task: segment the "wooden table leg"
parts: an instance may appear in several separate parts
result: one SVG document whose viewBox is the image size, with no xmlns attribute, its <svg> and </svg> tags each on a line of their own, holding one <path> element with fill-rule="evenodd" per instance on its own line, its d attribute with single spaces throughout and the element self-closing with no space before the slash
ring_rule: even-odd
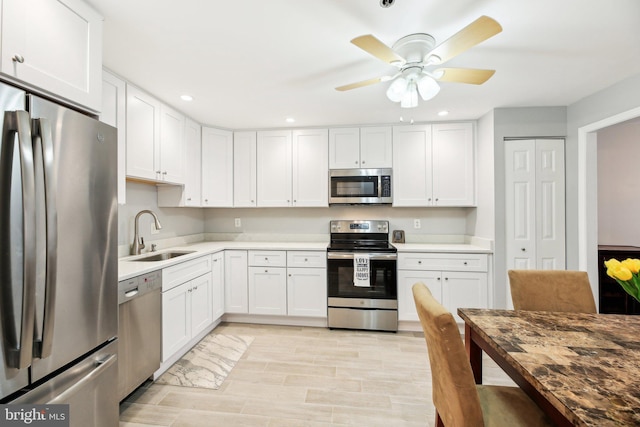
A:
<svg viewBox="0 0 640 427">
<path fill-rule="evenodd" d="M 465 345 L 476 384 L 482 384 L 482 350 L 473 339 L 473 333 L 474 333 L 467 323 L 465 323 Z"/>
<path fill-rule="evenodd" d="M 435 427 L 445 427 L 443 422 L 442 421 L 442 420 L 436 410 L 436 416 Z"/>
</svg>

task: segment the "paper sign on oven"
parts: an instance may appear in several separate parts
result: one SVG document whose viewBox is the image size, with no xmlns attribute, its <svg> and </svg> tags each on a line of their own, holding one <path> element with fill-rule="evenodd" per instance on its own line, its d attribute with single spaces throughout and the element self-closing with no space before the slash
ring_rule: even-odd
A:
<svg viewBox="0 0 640 427">
<path fill-rule="evenodd" d="M 370 287 L 369 267 L 370 261 L 368 254 L 355 254 L 354 257 L 354 286 L 361 287 Z"/>
</svg>

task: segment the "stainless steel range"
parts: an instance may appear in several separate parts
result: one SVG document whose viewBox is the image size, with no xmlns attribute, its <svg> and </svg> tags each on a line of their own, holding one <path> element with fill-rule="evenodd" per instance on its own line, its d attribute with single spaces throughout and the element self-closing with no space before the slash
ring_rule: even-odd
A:
<svg viewBox="0 0 640 427">
<path fill-rule="evenodd" d="M 330 244 L 327 249 L 328 327 L 333 328 L 397 331 L 398 320 L 397 313 L 397 288 L 396 275 L 397 249 L 389 243 L 389 221 L 369 220 L 340 220 L 330 222 Z"/>
</svg>

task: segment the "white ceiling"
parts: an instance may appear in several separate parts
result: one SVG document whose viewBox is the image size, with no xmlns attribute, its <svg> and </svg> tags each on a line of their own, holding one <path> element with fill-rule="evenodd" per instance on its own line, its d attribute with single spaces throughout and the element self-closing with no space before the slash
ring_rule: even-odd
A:
<svg viewBox="0 0 640 427">
<path fill-rule="evenodd" d="M 377 0 L 88 0 L 104 17 L 104 65 L 115 72 L 205 125 L 234 129 L 254 129 L 380 123 L 397 123 L 400 117 L 417 121 L 438 121 L 437 112 L 444 109 L 451 111 L 446 120 L 477 119 L 494 108 L 530 106 L 564 106 L 640 72 L 640 0 L 398 0 L 389 8 L 381 8 Z M 482 15 L 489 15 L 503 26 L 502 32 L 449 61 L 445 66 L 496 69 L 496 74 L 482 86 L 443 82 L 440 95 L 412 109 L 402 109 L 384 96 L 388 82 L 340 93 L 334 87 L 392 73 L 395 69 L 351 44 L 350 40 L 358 35 L 372 34 L 388 45 L 410 33 L 425 32 L 434 36 L 439 44 Z M 189 103 L 179 100 L 182 94 L 191 94 L 196 99 Z M 295 117 L 295 124 L 285 123 L 285 117 Z"/>
</svg>

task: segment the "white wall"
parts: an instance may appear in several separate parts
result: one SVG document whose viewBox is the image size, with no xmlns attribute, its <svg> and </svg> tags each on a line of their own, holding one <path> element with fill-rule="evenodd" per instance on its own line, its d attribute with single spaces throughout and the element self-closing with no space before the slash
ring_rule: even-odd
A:
<svg viewBox="0 0 640 427">
<path fill-rule="evenodd" d="M 202 209 L 196 208 L 159 208 L 157 204 L 157 193 L 155 185 L 151 185 L 132 182 L 126 182 L 127 204 L 119 206 L 118 215 L 118 245 L 131 244 L 134 236 L 134 219 L 137 213 L 144 209 L 149 209 L 156 213 L 163 228 L 158 234 L 151 234 L 151 225 L 153 221 L 151 215 L 145 214 L 140 217 L 139 226 L 140 235 L 144 238 L 148 250 L 150 247 L 150 243 L 156 240 L 202 233 L 204 229 L 204 213 Z"/>
<path fill-rule="evenodd" d="M 640 120 L 636 119 L 605 128 L 597 132 L 598 222 L 598 244 L 605 245 L 619 245 L 640 246 L 640 229 L 638 225 L 638 214 L 640 210 L 640 200 L 638 196 L 640 188 Z"/>
</svg>

